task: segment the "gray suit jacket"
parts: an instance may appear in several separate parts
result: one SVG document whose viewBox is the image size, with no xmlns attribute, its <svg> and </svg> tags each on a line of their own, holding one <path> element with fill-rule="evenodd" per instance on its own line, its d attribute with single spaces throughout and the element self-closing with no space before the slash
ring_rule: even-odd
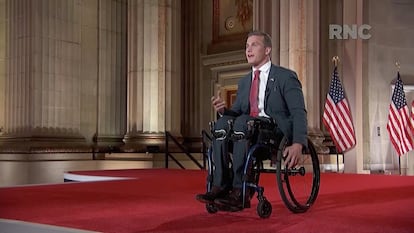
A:
<svg viewBox="0 0 414 233">
<path fill-rule="evenodd" d="M 305 146 L 307 146 L 307 116 L 301 84 L 295 72 L 291 70 L 272 64 L 270 70 L 265 93 L 265 113 L 274 119 L 285 136 L 293 143 L 300 143 Z M 236 115 L 249 114 L 250 110 L 249 101 L 249 96 L 252 77 L 251 71 L 249 74 L 239 80 L 237 94 L 235 102 L 229 110 L 225 110 L 224 115 Z"/>
</svg>

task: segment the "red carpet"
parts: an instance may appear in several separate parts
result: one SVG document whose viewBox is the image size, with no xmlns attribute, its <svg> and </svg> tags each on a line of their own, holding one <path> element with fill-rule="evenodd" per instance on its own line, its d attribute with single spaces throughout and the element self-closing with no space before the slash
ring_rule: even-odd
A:
<svg viewBox="0 0 414 233">
<path fill-rule="evenodd" d="M 131 177 L 138 178 L 125 180 L 58 184 L 20 187 L 0 188 L 0 218 L 13 219 L 97 231 L 115 233 L 150 232 L 236 232 L 240 233 L 247 232 L 377 232 L 414 232 L 414 176 L 404 176 L 366 175 L 325 173 L 321 174 L 321 184 L 319 196 L 312 208 L 304 214 L 294 214 L 288 211 L 278 196 L 275 174 L 262 174 L 261 183 L 265 188 L 265 195 L 272 204 L 273 208 L 272 216 L 267 219 L 260 219 L 256 213 L 257 198 L 253 199 L 252 208 L 235 213 L 221 212 L 210 214 L 205 210 L 205 206 L 194 199 L 195 194 L 205 192 L 205 171 L 162 169 L 151 170 L 131 170 L 76 172 L 80 174 Z"/>
</svg>

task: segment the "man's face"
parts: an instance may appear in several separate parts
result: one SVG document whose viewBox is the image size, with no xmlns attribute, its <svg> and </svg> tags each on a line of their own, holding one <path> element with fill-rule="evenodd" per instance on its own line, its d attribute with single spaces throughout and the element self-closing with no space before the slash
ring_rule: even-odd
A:
<svg viewBox="0 0 414 233">
<path fill-rule="evenodd" d="M 264 64 L 269 61 L 270 57 L 269 56 L 271 49 L 270 47 L 265 47 L 264 44 L 264 40 L 263 36 L 261 36 L 253 35 L 248 38 L 246 44 L 246 50 L 245 50 L 248 63 L 252 65 L 253 67 L 258 68 L 262 66 Z"/>
</svg>

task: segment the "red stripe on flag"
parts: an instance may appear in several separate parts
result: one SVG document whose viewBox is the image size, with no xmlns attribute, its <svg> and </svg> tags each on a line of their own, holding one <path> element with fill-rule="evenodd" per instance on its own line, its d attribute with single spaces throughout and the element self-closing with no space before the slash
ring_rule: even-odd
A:
<svg viewBox="0 0 414 233">
<path fill-rule="evenodd" d="M 389 121 L 387 125 L 387 129 L 389 132 L 391 141 L 398 155 L 404 154 L 413 149 L 413 143 L 412 139 L 407 130 L 408 108 L 406 107 L 402 108 L 398 111 L 393 103 L 390 107 Z"/>
<path fill-rule="evenodd" d="M 342 105 L 342 102 L 335 105 L 329 96 L 325 105 L 325 111 L 323 116 L 323 120 L 325 125 L 328 129 L 333 140 L 336 145 L 339 152 L 345 151 L 355 145 L 355 136 L 350 116 L 349 117 L 350 113 L 346 105 L 342 106 L 343 110 L 339 109 L 338 105 Z"/>
<path fill-rule="evenodd" d="M 401 79 L 399 73 L 396 81 L 389 109 L 387 128 L 391 142 L 398 155 L 400 156 L 404 154 L 413 149 L 413 135 L 409 133 L 414 132 L 412 122 L 412 111 L 410 114 L 407 104 L 403 88 L 403 84 Z"/>
<path fill-rule="evenodd" d="M 409 123 L 409 127 L 411 134 L 412 138 L 414 135 L 414 99 L 411 104 L 410 118 Z"/>
<path fill-rule="evenodd" d="M 353 147 L 356 143 L 355 133 L 352 121 L 351 112 L 340 81 L 338 77 L 336 66 L 333 75 L 325 104 L 325 107 L 323 115 L 323 122 L 330 134 L 334 142 L 338 152 L 343 152 Z"/>
</svg>

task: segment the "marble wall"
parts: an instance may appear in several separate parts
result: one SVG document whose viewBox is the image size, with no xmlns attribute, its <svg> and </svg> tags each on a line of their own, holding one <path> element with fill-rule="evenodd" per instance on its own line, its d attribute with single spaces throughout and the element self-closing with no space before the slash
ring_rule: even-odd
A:
<svg viewBox="0 0 414 233">
<path fill-rule="evenodd" d="M 213 25 L 213 1 L 193 0 L 90 0 L 86 1 L 76 0 L 54 1 L 0 0 L 0 145 L 11 140 L 23 145 L 36 140 L 53 146 L 60 142 L 79 145 L 88 151 L 94 143 L 105 145 L 120 145 L 129 140 L 133 146 L 150 142 L 145 140 L 152 137 L 160 145 L 164 143 L 163 132 L 167 130 L 182 138 L 199 144 L 201 129 L 208 129 L 208 122 L 216 118 L 209 99 L 221 88 L 234 88 L 238 79 L 251 69 L 245 61 L 243 40 L 222 51 L 211 48 Z M 414 2 L 410 0 L 316 0 L 310 1 L 290 0 L 254 0 L 253 5 L 253 28 L 269 32 L 273 39 L 272 59 L 275 63 L 297 70 L 303 85 L 309 113 L 309 122 L 315 133 L 326 133 L 320 119 L 332 70 L 331 57 L 337 55 L 341 58 L 340 75 L 350 103 L 357 135 L 357 146 L 345 154 L 345 172 L 360 173 L 398 169 L 398 160 L 390 145 L 386 126 L 391 93 L 391 84 L 396 75 L 395 62 L 399 60 L 401 76 L 407 87 L 407 100 L 410 105 L 414 98 L 414 67 L 410 64 L 414 59 L 412 40 L 414 36 L 413 16 Z M 353 25 L 370 24 L 371 39 L 329 40 L 328 27 L 331 23 Z M 414 174 L 413 151 L 401 157 L 406 174 Z"/>
<path fill-rule="evenodd" d="M 412 101 L 414 101 L 414 49 L 413 45 L 414 33 L 414 16 L 412 13 L 414 10 L 414 2 L 409 0 L 383 0 L 379 1 L 365 1 L 367 10 L 366 21 L 371 27 L 370 33 L 372 36 L 369 40 L 365 41 L 367 45 L 367 56 L 363 63 L 366 70 L 364 73 L 364 79 L 366 79 L 366 85 L 364 89 L 366 93 L 367 105 L 364 128 L 365 133 L 364 142 L 365 149 L 364 158 L 365 165 L 372 170 L 388 170 L 397 169 L 400 158 L 402 171 L 409 174 L 414 174 L 414 152 L 412 151 L 398 158 L 394 150 L 391 145 L 386 127 L 388 120 L 388 115 L 392 92 L 392 84 L 396 79 L 398 69 L 394 63 L 400 62 L 400 75 L 405 85 L 406 97 L 410 110 Z"/>
</svg>

